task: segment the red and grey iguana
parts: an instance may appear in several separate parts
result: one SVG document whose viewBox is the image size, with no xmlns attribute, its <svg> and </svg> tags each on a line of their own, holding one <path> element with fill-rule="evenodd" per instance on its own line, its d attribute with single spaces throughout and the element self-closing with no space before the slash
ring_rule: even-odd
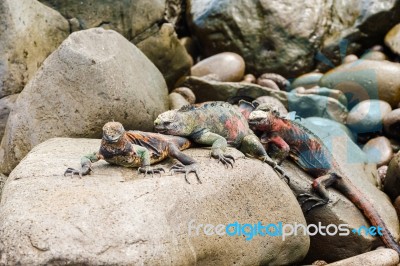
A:
<svg viewBox="0 0 400 266">
<path fill-rule="evenodd" d="M 92 171 L 91 164 L 102 159 L 111 164 L 127 167 L 138 167 L 138 172 L 146 174 L 151 174 L 164 172 L 164 168 L 151 168 L 150 165 L 161 161 L 168 157 L 172 157 L 181 161 L 170 168 L 174 172 L 178 172 L 185 173 L 185 180 L 189 183 L 187 179 L 187 174 L 191 172 L 195 173 L 197 180 L 201 183 L 196 170 L 196 164 L 195 160 L 180 151 L 191 147 L 191 142 L 187 139 L 182 137 L 162 135 L 162 134 L 138 131 L 126 131 L 121 123 L 117 122 L 107 122 L 103 128 L 103 135 L 100 148 L 98 152 L 94 152 L 81 158 L 81 170 L 69 168 L 65 171 L 64 175 L 70 174 L 72 175 L 76 174 L 80 176 L 89 174 Z"/>
<path fill-rule="evenodd" d="M 233 167 L 234 158 L 228 154 L 224 154 L 226 148 L 228 144 L 239 149 L 245 154 L 256 158 L 271 165 L 274 169 L 288 179 L 279 165 L 276 164 L 268 155 L 257 137 L 249 127 L 246 119 L 239 110 L 229 103 L 217 101 L 185 106 L 178 110 L 171 110 L 160 114 L 154 122 L 155 130 L 160 133 L 171 135 L 187 137 L 196 143 L 211 146 L 211 156 L 217 159 L 226 166 L 230 165 Z"/>
<path fill-rule="evenodd" d="M 364 195 L 341 171 L 339 166 L 328 149 L 323 143 L 321 139 L 297 122 L 280 117 L 278 112 L 264 107 L 263 111 L 257 109 L 249 114 L 249 124 L 252 129 L 262 132 L 261 141 L 264 144 L 272 144 L 280 150 L 279 155 L 279 161 L 283 160 L 288 156 L 293 159 L 295 163 L 316 179 L 312 182 L 312 188 L 323 198 L 318 198 L 308 194 L 304 194 L 298 195 L 308 197 L 303 203 L 307 201 L 315 201 L 315 204 L 310 207 L 307 211 L 315 207 L 329 203 L 329 194 L 326 188 L 330 186 L 334 187 L 350 200 L 354 204 L 358 207 L 374 226 L 380 226 L 382 229 L 382 239 L 386 246 L 395 250 L 400 254 L 400 247 L 388 229 L 383 220 L 373 206 Z"/>
</svg>

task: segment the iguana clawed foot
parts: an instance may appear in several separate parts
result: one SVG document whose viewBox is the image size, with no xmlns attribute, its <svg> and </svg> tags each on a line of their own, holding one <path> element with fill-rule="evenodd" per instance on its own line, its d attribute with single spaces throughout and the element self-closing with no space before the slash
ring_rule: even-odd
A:
<svg viewBox="0 0 400 266">
<path fill-rule="evenodd" d="M 220 162 L 225 166 L 228 168 L 229 168 L 229 164 L 233 169 L 233 164 L 235 161 L 234 157 L 232 155 L 226 154 L 222 154 L 222 152 L 218 151 L 213 151 L 210 156 L 218 160 L 218 164 Z"/>
<path fill-rule="evenodd" d="M 77 175 L 81 178 L 85 175 L 87 175 L 94 170 L 89 166 L 86 167 L 84 167 L 80 170 L 79 170 L 72 168 L 67 168 L 65 172 L 64 171 L 64 176 L 66 176 L 68 175 L 72 177 L 75 175 Z"/>
<path fill-rule="evenodd" d="M 263 160 L 263 162 L 267 163 L 269 165 L 277 172 L 281 175 L 283 179 L 285 179 L 287 184 L 290 184 L 290 179 L 289 177 L 284 170 L 278 163 L 274 161 L 270 158 L 269 157 L 265 157 Z"/>
<path fill-rule="evenodd" d="M 315 201 L 315 203 L 305 210 L 306 213 L 310 211 L 312 209 L 318 206 L 321 206 L 327 204 L 329 201 L 329 199 L 324 199 L 313 195 L 308 193 L 303 193 L 298 195 L 298 198 L 302 197 L 306 197 L 306 199 L 300 202 L 300 203 L 303 208 L 303 205 L 307 202 L 311 201 Z"/>
<path fill-rule="evenodd" d="M 152 176 L 153 177 L 155 173 L 160 175 L 161 177 L 161 172 L 164 172 L 165 174 L 165 170 L 164 169 L 160 167 L 161 168 L 153 168 L 149 166 L 145 166 L 143 167 L 139 167 L 138 169 L 138 173 L 143 173 L 145 177 L 147 174 L 151 174 Z"/>
<path fill-rule="evenodd" d="M 187 175 L 192 172 L 195 173 L 197 179 L 200 184 L 202 184 L 201 180 L 199 178 L 197 171 L 197 164 L 184 165 L 181 163 L 177 163 L 170 168 L 170 172 L 175 173 L 175 172 L 180 173 L 184 173 L 185 175 L 185 180 L 189 185 L 190 183 L 187 178 Z"/>
</svg>

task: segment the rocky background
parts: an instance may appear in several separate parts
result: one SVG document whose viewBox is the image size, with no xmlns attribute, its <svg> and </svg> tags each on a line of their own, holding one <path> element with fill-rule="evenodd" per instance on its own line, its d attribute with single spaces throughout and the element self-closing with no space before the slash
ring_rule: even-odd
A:
<svg viewBox="0 0 400 266">
<path fill-rule="evenodd" d="M 351 235 L 347 237 L 293 236 L 285 242 L 263 238 L 247 242 L 242 239 L 188 236 L 186 231 L 175 226 L 187 226 L 186 220 L 195 219 L 216 224 L 236 220 L 253 222 L 268 219 L 286 222 L 335 224 L 346 223 L 353 229 L 368 224 L 361 212 L 341 194 L 330 188 L 332 203 L 303 214 L 296 199 L 297 195 L 310 191 L 312 178 L 289 161 L 282 165 L 293 179 L 288 187 L 271 168 L 236 151 L 237 163 L 229 170 L 209 159 L 207 150 L 195 148 L 186 152 L 201 162 L 200 172 L 205 184 L 188 186 L 180 175 L 157 178 L 138 176 L 134 170 L 100 164 L 94 174 L 81 180 L 61 176 L 66 167 L 78 165 L 81 155 L 98 149 L 100 134 L 104 123 L 113 120 L 123 123 L 125 128 L 152 131 L 154 120 L 159 113 L 191 103 L 213 100 L 236 102 L 239 97 L 272 104 L 283 114 L 294 111 L 303 118 L 304 125 L 321 137 L 348 176 L 368 196 L 395 237 L 399 239 L 400 176 L 400 1 L 389 0 L 355 1 L 219 0 L 130 0 L 126 1 L 96 0 L 1 0 L 0 5 L 0 181 L 0 264 L 180 264 L 272 264 L 331 264 L 397 265 L 399 258 L 395 251 L 380 248 L 384 244 L 376 237 Z"/>
</svg>

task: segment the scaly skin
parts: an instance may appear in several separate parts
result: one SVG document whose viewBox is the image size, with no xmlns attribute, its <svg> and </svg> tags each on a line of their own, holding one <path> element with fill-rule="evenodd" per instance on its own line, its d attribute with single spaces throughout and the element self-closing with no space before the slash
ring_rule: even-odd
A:
<svg viewBox="0 0 400 266">
<path fill-rule="evenodd" d="M 227 166 L 231 165 L 233 167 L 234 160 L 232 156 L 224 153 L 228 144 L 239 149 L 245 154 L 263 161 L 271 165 L 275 170 L 284 175 L 282 170 L 268 155 L 259 140 L 250 129 L 246 119 L 238 109 L 231 105 L 225 102 L 207 102 L 201 104 L 185 106 L 178 110 L 173 110 L 162 113 L 158 117 L 154 122 L 156 131 L 164 134 L 187 137 L 200 144 L 207 145 L 212 147 L 211 156 L 215 158 L 220 162 Z"/>
<path fill-rule="evenodd" d="M 364 195 L 340 170 L 340 168 L 330 152 L 323 143 L 321 139 L 297 122 L 281 118 L 277 112 L 269 110 L 263 111 L 256 110 L 251 113 L 249 117 L 249 123 L 252 129 L 262 132 L 261 141 L 264 145 L 272 144 L 280 149 L 279 160 L 282 161 L 289 155 L 299 166 L 316 179 L 313 182 L 312 187 L 317 193 L 321 195 L 322 200 L 307 194 L 299 195 L 308 197 L 304 202 L 312 200 L 316 202 L 309 210 L 315 207 L 329 203 L 329 194 L 326 188 L 330 186 L 334 187 L 356 205 L 370 221 L 372 225 L 381 227 L 383 235 L 381 237 L 386 246 L 395 250 L 400 254 L 400 247 L 389 231 L 383 220 L 373 206 Z"/>
<path fill-rule="evenodd" d="M 191 172 L 195 173 L 198 180 L 201 184 L 196 171 L 195 160 L 181 152 L 181 151 L 190 147 L 192 143 L 187 139 L 182 137 L 162 135 L 162 134 L 138 131 L 125 131 L 121 123 L 117 122 L 107 122 L 103 128 L 103 136 L 100 148 L 98 152 L 94 152 L 81 158 L 81 170 L 69 168 L 65 171 L 64 175 L 70 174 L 72 175 L 77 174 L 81 176 L 89 174 L 92 170 L 91 164 L 100 160 L 104 160 L 111 164 L 127 167 L 137 167 L 140 173 L 149 174 L 160 173 L 165 170 L 161 168 L 151 168 L 150 165 L 160 162 L 168 157 L 172 157 L 177 159 L 181 162 L 175 165 L 170 169 L 174 172 L 180 172 L 185 173 L 185 178 L 188 183 L 187 174 Z"/>
</svg>

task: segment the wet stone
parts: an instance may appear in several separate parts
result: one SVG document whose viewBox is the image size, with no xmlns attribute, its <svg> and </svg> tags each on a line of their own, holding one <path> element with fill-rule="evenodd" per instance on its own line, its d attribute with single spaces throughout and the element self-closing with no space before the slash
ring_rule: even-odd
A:
<svg viewBox="0 0 400 266">
<path fill-rule="evenodd" d="M 370 140 L 364 145 L 363 150 L 366 154 L 368 159 L 370 163 L 375 163 L 379 166 L 377 167 L 388 164 L 393 156 L 393 152 L 392 150 L 390 141 L 385 137 L 381 136 L 381 137 L 374 138 Z"/>
<path fill-rule="evenodd" d="M 292 82 L 291 86 L 293 89 L 299 87 L 303 87 L 306 89 L 312 88 L 312 87 L 316 86 L 323 75 L 322 73 L 310 72 L 312 73 L 307 73 L 302 75 L 298 77 Z"/>
<path fill-rule="evenodd" d="M 245 67 L 245 63 L 243 59 L 240 55 L 234 53 L 228 52 L 224 52 L 207 58 L 202 60 L 196 64 L 191 68 L 191 75 L 199 77 L 205 76 L 209 74 L 216 74 L 219 78 L 220 81 L 228 81 L 233 82 L 242 80 L 244 73 Z"/>
<path fill-rule="evenodd" d="M 347 125 L 353 132 L 358 133 L 369 133 L 374 132 L 381 131 L 383 127 L 382 123 L 383 117 L 391 111 L 390 105 L 386 102 L 378 100 L 367 100 L 361 102 L 352 108 L 349 113 L 347 119 Z"/>
</svg>

